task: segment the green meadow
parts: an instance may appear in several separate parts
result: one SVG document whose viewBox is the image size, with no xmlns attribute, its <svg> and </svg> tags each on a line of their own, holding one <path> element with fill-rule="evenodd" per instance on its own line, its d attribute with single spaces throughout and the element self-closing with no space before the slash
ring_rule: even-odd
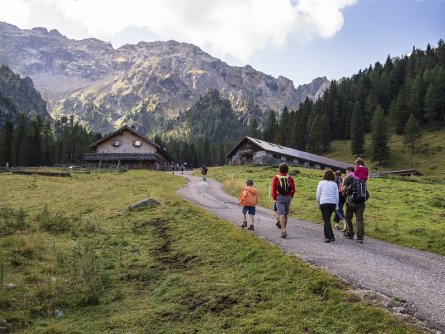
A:
<svg viewBox="0 0 445 334">
<path fill-rule="evenodd" d="M 179 198 L 174 191 L 185 184 L 185 180 L 165 173 L 150 171 L 130 171 L 122 174 L 114 173 L 75 174 L 70 178 L 13 175 L 5 172 L 0 176 L 0 331 L 19 333 L 419 333 L 423 331 L 396 318 L 383 308 L 363 302 L 349 292 L 346 284 L 292 256 L 287 255 L 265 241 L 211 215 Z M 397 220 L 386 222 L 387 217 L 368 225 L 368 230 L 383 235 L 404 235 L 407 241 L 415 243 L 424 234 L 427 241 L 434 228 L 439 229 L 440 222 L 429 221 L 430 215 L 438 213 L 441 208 L 429 207 L 424 210 L 400 212 L 410 217 L 410 226 L 416 220 L 430 223 L 417 226 L 418 232 Z M 263 194 L 267 193 L 267 180 L 274 174 L 272 169 L 212 168 L 209 176 L 223 179 L 237 189 L 247 176 L 254 178 Z M 296 177 L 299 191 L 293 209 L 297 217 L 318 220 L 311 212 L 317 173 L 302 170 Z M 370 222 L 371 212 L 378 212 L 377 202 L 399 208 L 405 201 L 413 208 L 414 196 L 406 196 L 396 201 L 385 199 L 384 182 L 371 180 L 373 198 L 367 216 Z M 156 199 L 161 205 L 130 211 L 129 206 L 146 197 Z M 408 188 L 439 186 L 420 183 L 403 183 L 391 180 Z M 303 194 L 307 196 L 308 208 L 301 207 Z M 270 206 L 267 196 L 263 195 L 261 204 Z M 443 252 L 443 245 L 431 248 L 439 253 Z"/>
<path fill-rule="evenodd" d="M 445 205 L 444 182 L 441 178 L 433 177 L 413 178 L 394 177 L 390 178 L 372 178 L 368 180 L 367 185 L 371 196 L 366 204 L 365 217 L 365 231 L 366 235 L 400 245 L 445 255 Z M 265 207 L 272 208 L 273 202 L 269 194 L 272 177 L 277 173 L 277 167 L 236 166 L 238 167 L 225 167 L 211 168 L 207 176 L 217 179 L 222 182 L 227 192 L 237 197 L 248 178 L 253 180 L 260 193 L 260 205 Z M 321 179 L 323 171 L 294 167 L 290 167 L 290 174 L 294 177 L 296 185 L 296 194 L 291 205 L 291 216 L 298 219 L 322 223 L 321 214 L 316 205 L 315 193 L 318 183 Z"/>
</svg>

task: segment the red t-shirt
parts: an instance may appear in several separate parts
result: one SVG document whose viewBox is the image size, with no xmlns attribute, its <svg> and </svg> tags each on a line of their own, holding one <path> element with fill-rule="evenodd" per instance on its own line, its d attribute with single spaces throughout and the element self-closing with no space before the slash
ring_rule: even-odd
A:
<svg viewBox="0 0 445 334">
<path fill-rule="evenodd" d="M 276 176 L 275 175 L 272 181 L 272 197 L 275 201 L 278 195 L 277 189 L 278 181 L 278 177 Z M 294 195 L 296 190 L 295 188 L 295 184 L 293 179 L 290 175 L 288 178 L 292 190 L 288 195 L 292 197 L 292 199 Z M 279 175 L 281 176 L 285 176 L 288 174 L 284 173 L 281 173 L 280 171 Z"/>
</svg>

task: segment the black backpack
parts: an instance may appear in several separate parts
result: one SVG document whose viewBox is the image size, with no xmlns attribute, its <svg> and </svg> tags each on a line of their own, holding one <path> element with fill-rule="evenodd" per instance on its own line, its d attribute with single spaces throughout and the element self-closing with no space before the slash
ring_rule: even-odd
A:
<svg viewBox="0 0 445 334">
<path fill-rule="evenodd" d="M 358 179 L 354 178 L 351 184 L 348 189 L 348 195 L 351 202 L 362 203 L 366 202 L 369 198 L 369 193 L 367 189 L 365 181 Z"/>
<path fill-rule="evenodd" d="M 287 195 L 291 193 L 292 191 L 292 189 L 289 181 L 289 177 L 288 175 L 284 176 L 280 175 L 276 175 L 277 179 L 277 192 L 282 195 Z"/>
</svg>

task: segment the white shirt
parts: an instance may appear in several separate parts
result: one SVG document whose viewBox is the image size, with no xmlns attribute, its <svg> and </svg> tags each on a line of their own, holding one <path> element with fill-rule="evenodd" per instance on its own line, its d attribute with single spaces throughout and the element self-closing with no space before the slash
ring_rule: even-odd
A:
<svg viewBox="0 0 445 334">
<path fill-rule="evenodd" d="M 317 205 L 324 204 L 334 204 L 338 205 L 339 197 L 339 190 L 337 184 L 333 181 L 323 180 L 318 183 L 316 195 Z"/>
</svg>

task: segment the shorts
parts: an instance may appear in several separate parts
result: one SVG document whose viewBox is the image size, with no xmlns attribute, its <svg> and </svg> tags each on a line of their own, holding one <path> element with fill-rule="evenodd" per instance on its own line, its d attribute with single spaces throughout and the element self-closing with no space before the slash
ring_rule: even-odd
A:
<svg viewBox="0 0 445 334">
<path fill-rule="evenodd" d="M 278 214 L 281 215 L 287 216 L 289 213 L 290 204 L 292 199 L 292 197 L 287 195 L 278 195 L 275 202 L 277 209 Z"/>
<path fill-rule="evenodd" d="M 253 216 L 255 215 L 255 207 L 251 206 L 244 206 L 242 212 L 244 214 L 248 213 L 249 214 Z"/>
</svg>

